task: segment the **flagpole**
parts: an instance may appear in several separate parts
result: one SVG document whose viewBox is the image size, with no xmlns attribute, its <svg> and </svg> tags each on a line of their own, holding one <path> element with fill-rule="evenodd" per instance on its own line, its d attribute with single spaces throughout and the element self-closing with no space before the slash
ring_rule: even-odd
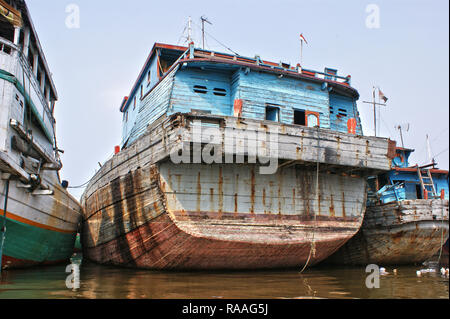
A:
<svg viewBox="0 0 450 319">
<path fill-rule="evenodd" d="M 377 136 L 376 123 L 376 109 L 375 92 L 376 88 L 374 86 L 373 89 L 373 100 L 374 116 L 374 123 L 375 137 Z"/>
<path fill-rule="evenodd" d="M 300 52 L 301 50 L 300 55 L 300 65 L 302 68 L 302 57 L 303 45 L 303 41 L 301 38 L 301 48 Z"/>
<path fill-rule="evenodd" d="M 363 103 L 372 104 L 374 109 L 374 125 L 375 137 L 377 136 L 376 121 L 376 107 L 377 105 L 381 106 L 385 106 L 387 105 L 382 103 L 378 103 L 376 102 L 375 93 L 376 88 L 377 87 L 373 86 L 373 100 L 371 101 L 363 101 Z"/>
</svg>

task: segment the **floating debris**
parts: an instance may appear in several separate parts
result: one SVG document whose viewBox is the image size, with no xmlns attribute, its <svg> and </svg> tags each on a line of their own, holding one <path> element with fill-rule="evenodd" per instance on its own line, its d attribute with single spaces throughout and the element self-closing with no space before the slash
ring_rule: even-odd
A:
<svg viewBox="0 0 450 319">
<path fill-rule="evenodd" d="M 380 270 L 380 275 L 387 275 L 390 273 L 385 271 L 387 270 L 383 267 L 382 267 L 378 270 Z"/>
</svg>

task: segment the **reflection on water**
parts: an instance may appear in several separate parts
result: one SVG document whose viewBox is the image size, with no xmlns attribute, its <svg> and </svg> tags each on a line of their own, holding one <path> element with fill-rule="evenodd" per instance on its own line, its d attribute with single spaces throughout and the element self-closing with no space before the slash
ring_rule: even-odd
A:
<svg viewBox="0 0 450 319">
<path fill-rule="evenodd" d="M 329 267 L 309 268 L 302 274 L 295 270 L 283 271 L 207 272 L 161 272 L 118 268 L 98 265 L 84 261 L 80 268 L 80 289 L 73 291 L 66 288 L 66 279 L 69 274 L 65 272 L 67 265 L 62 265 L 24 270 L 9 270 L 3 272 L 0 282 L 0 298 L 118 298 L 122 299 L 131 298 L 135 299 L 146 298 L 172 299 L 222 298 L 250 299 L 259 298 L 444 298 L 449 299 L 449 279 L 441 276 L 439 272 L 426 274 L 420 277 L 416 277 L 416 271 L 421 267 L 415 266 L 399 267 L 395 276 L 388 267 L 389 275 L 381 277 L 380 288 L 368 289 L 365 284 L 367 274 L 364 267 L 358 268 L 343 268 Z M 81 256 L 75 259 L 81 262 Z"/>
</svg>

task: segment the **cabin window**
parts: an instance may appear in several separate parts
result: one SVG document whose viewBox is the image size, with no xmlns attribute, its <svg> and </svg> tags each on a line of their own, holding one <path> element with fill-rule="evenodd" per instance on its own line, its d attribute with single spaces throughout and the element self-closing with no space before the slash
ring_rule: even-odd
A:
<svg viewBox="0 0 450 319">
<path fill-rule="evenodd" d="M 320 126 L 319 113 L 310 111 L 305 111 L 306 119 L 306 126 L 311 127 Z"/>
<path fill-rule="evenodd" d="M 270 106 L 266 106 L 265 119 L 265 120 L 274 121 L 278 122 L 279 120 L 279 108 L 277 107 Z"/>
<path fill-rule="evenodd" d="M 226 96 L 226 92 L 227 93 L 225 89 L 219 88 L 214 88 L 213 90 L 213 94 L 217 96 Z"/>
<path fill-rule="evenodd" d="M 147 76 L 147 83 L 149 84 L 151 81 L 151 70 L 149 70 Z"/>
<path fill-rule="evenodd" d="M 0 27 L 0 37 L 2 37 L 10 41 L 10 42 L 14 42 L 14 28 L 12 24 L 8 22 L 7 21 L 7 20 L 3 18 L 3 14 L 2 17 L 0 21 L 1 26 Z M 9 14 L 4 13 L 7 17 Z"/>
<path fill-rule="evenodd" d="M 133 111 L 135 109 L 136 105 L 136 97 L 134 97 L 133 107 Z"/>
<path fill-rule="evenodd" d="M 332 106 L 330 106 L 329 109 L 330 114 L 333 114 L 334 112 L 334 110 Z"/>
<path fill-rule="evenodd" d="M 195 85 L 193 90 L 194 90 L 195 93 L 206 94 L 207 92 L 207 88 L 205 86 Z"/>
<path fill-rule="evenodd" d="M 306 124 L 305 111 L 303 110 L 294 110 L 294 124 L 300 125 L 304 125 Z"/>
<path fill-rule="evenodd" d="M 205 114 L 211 114 L 211 111 L 209 110 L 192 109 L 191 109 L 191 113 L 194 114 L 198 115 Z"/>
<path fill-rule="evenodd" d="M 11 55 L 11 48 L 5 44 L 1 43 L 0 44 L 0 51 L 2 51 L 9 55 L 10 53 Z"/>
<path fill-rule="evenodd" d="M 345 109 L 339 108 L 338 111 L 338 115 L 345 117 L 347 117 L 347 110 Z"/>
<path fill-rule="evenodd" d="M 141 94 L 141 100 L 143 97 L 143 85 L 140 86 Z"/>
</svg>

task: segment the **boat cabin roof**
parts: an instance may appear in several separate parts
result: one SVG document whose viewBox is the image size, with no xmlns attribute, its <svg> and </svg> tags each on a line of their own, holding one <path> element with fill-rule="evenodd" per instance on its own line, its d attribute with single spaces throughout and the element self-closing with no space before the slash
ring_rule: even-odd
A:
<svg viewBox="0 0 450 319">
<path fill-rule="evenodd" d="M 155 43 L 141 71 L 128 96 L 133 96 L 136 92 L 141 81 L 153 60 L 154 56 L 159 56 L 158 63 L 159 65 L 163 59 L 167 65 L 157 69 L 162 71 L 159 75 L 160 80 L 175 67 L 179 64 L 189 63 L 190 66 L 204 68 L 204 67 L 233 69 L 246 68 L 263 72 L 274 73 L 283 76 L 298 78 L 331 86 L 336 90 L 358 99 L 359 95 L 358 91 L 350 86 L 351 75 L 344 77 L 336 75 L 336 70 L 327 68 L 322 72 L 304 69 L 299 64 L 292 66 L 286 63 L 279 62 L 279 63 L 263 60 L 258 56 L 251 58 L 238 55 L 219 52 L 195 48 L 193 43 L 188 47 L 159 43 Z M 128 97 L 124 97 L 120 107 L 120 112 L 125 112 L 130 104 Z"/>
</svg>

